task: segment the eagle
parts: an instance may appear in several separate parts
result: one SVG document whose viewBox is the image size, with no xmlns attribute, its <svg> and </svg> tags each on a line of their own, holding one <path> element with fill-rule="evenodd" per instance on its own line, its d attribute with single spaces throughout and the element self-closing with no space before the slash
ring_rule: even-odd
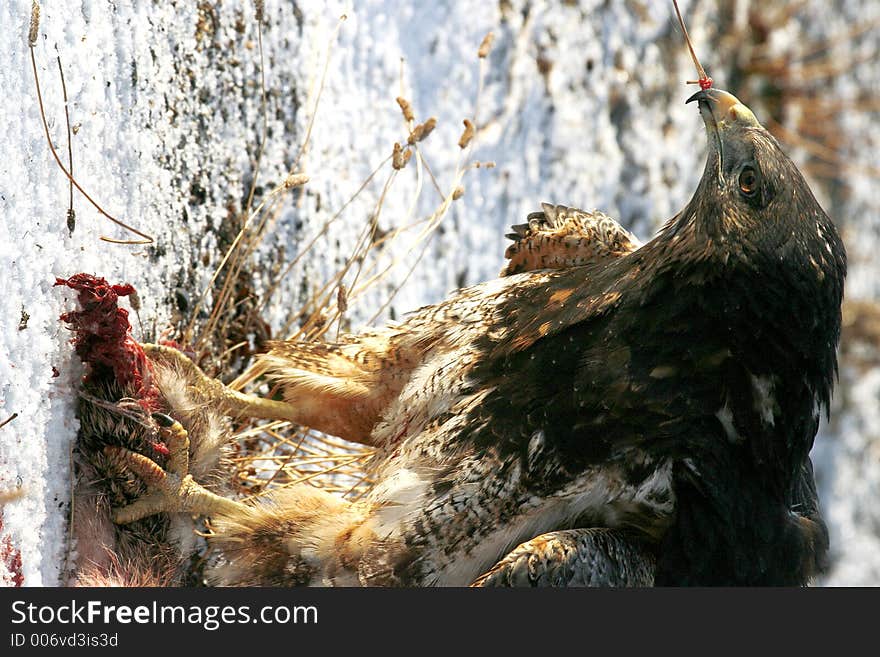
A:
<svg viewBox="0 0 880 657">
<path fill-rule="evenodd" d="M 846 257 L 840 237 L 795 165 L 748 108 L 729 92 L 708 88 L 693 94 L 709 136 L 706 167 L 690 202 L 644 245 L 605 214 L 549 205 L 515 228 L 507 265 L 499 278 L 454 292 L 442 302 L 421 308 L 395 324 L 340 338 L 336 343 L 274 342 L 256 367 L 281 385 L 283 400 L 239 393 L 206 376 L 176 348 L 144 344 L 150 362 L 175 372 L 199 397 L 227 415 L 288 420 L 377 449 L 369 473 L 375 484 L 358 502 L 303 484 L 271 493 L 257 503 L 246 503 L 215 493 L 193 479 L 189 462 L 200 428 L 184 426 L 169 394 L 153 421 L 170 455 L 164 464 L 122 446 L 106 447 L 107 452 L 144 481 L 147 494 L 112 513 L 121 526 L 158 513 L 204 514 L 211 517 L 210 543 L 219 556 L 206 574 L 210 583 L 225 585 L 509 586 L 514 585 L 806 585 L 823 569 L 829 538 L 821 517 L 809 454 L 835 383 Z"/>
</svg>

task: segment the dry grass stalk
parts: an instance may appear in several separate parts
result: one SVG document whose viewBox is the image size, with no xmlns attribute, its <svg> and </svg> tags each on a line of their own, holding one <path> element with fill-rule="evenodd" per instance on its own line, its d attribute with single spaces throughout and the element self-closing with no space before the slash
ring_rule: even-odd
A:
<svg viewBox="0 0 880 657">
<path fill-rule="evenodd" d="M 401 263 L 409 258 L 411 264 L 402 279 L 371 318 L 370 324 L 383 314 L 397 292 L 408 280 L 424 255 L 433 235 L 452 203 L 463 194 L 462 178 L 469 169 L 495 165 L 476 162 L 465 165 L 460 154 L 448 191 L 444 192 L 418 145 L 435 129 L 436 119 L 432 117 L 423 123 L 412 127 L 405 146 L 396 141 L 392 154 L 372 172 L 340 210 L 335 213 L 306 244 L 303 250 L 285 267 L 269 289 L 268 295 L 274 293 L 281 281 L 342 216 L 343 212 L 368 186 L 391 159 L 391 170 L 386 177 L 369 220 L 358 235 L 353 250 L 334 276 L 317 287 L 305 304 L 291 315 L 282 330 L 290 339 L 307 340 L 321 339 L 332 324 L 337 322 L 337 336 L 342 323 L 342 316 L 354 300 L 374 287 Z M 243 494 L 258 496 L 269 490 L 306 481 L 353 498 L 361 497 L 369 488 L 371 482 L 365 467 L 374 452 L 338 439 L 281 423 L 242 427 L 238 440 L 245 446 L 239 459 L 236 480 Z M 416 193 L 403 224 L 377 235 L 378 223 L 386 198 L 393 188 L 394 177 L 414 155 L 416 163 Z M 440 204 L 426 217 L 412 219 L 422 188 L 423 172 L 427 174 L 440 194 Z M 418 230 L 406 249 L 380 269 L 379 258 L 369 256 L 380 246 L 387 252 L 398 253 L 395 242 L 413 230 Z M 264 374 L 258 366 L 252 366 L 229 385 L 241 390 Z M 465 132 L 458 144 L 460 151 L 470 148 L 476 131 L 474 119 L 464 119 Z M 416 121 L 411 105 L 402 95 L 396 99 L 406 123 Z M 481 61 L 480 78 L 474 112 L 476 116 L 485 71 Z M 265 296 L 259 307 L 264 307 L 267 300 Z M 488 36 L 485 45 L 492 42 Z"/>
<path fill-rule="evenodd" d="M 102 236 L 100 240 L 111 243 L 134 245 L 154 243 L 154 239 L 148 235 L 125 223 L 110 214 L 87 193 L 62 162 L 54 146 L 50 135 L 48 123 L 45 112 L 35 55 L 35 47 L 39 29 L 40 13 L 40 6 L 35 0 L 32 4 L 32 9 L 28 35 L 28 43 L 40 114 L 46 140 L 49 150 L 57 165 L 68 179 L 71 185 L 77 189 L 101 215 L 122 228 L 142 238 L 138 240 L 119 240 Z M 68 136 L 70 134 L 68 119 Z M 66 87 L 64 92 L 66 97 Z"/>
<path fill-rule="evenodd" d="M 492 45 L 494 40 L 494 33 L 488 32 L 484 37 L 479 47 L 477 55 L 478 55 L 478 58 L 482 59 L 486 58 L 491 50 Z"/>
</svg>

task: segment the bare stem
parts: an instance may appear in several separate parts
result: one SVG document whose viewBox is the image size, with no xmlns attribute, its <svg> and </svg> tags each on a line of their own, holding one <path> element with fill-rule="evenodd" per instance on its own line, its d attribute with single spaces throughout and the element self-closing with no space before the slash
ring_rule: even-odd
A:
<svg viewBox="0 0 880 657">
<path fill-rule="evenodd" d="M 98 212 L 120 227 L 139 236 L 142 240 L 123 241 L 100 237 L 104 241 L 121 244 L 150 244 L 156 242 L 152 237 L 115 218 L 103 209 L 78 183 L 62 162 L 52 143 L 45 112 L 36 64 L 33 44 L 30 44 L 30 54 L 35 82 L 40 113 L 46 139 L 51 153 L 57 164 L 73 186 L 95 207 Z"/>
<path fill-rule="evenodd" d="M 698 82 L 702 83 L 703 81 L 710 80 L 700 63 L 695 52 L 680 11 L 678 5 L 677 0 L 673 0 L 674 8 L 686 42 L 689 51 L 698 73 L 699 78 Z"/>
</svg>

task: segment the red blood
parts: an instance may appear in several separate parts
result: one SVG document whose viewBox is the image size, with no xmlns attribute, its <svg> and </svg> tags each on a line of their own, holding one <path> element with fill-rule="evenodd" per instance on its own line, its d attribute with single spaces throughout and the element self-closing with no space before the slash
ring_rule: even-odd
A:
<svg viewBox="0 0 880 657">
<path fill-rule="evenodd" d="M 0 560 L 6 567 L 10 575 L 11 584 L 15 587 L 22 587 L 24 580 L 22 569 L 23 568 L 21 551 L 13 545 L 9 536 L 5 536 L 0 544 Z"/>
<path fill-rule="evenodd" d="M 134 389 L 134 394 L 144 408 L 149 411 L 158 410 L 159 391 L 153 383 L 151 365 L 142 348 L 132 336 L 127 310 L 117 307 L 118 297 L 132 294 L 136 290 L 130 285 L 111 285 L 103 278 L 81 273 L 67 279 L 57 278 L 55 285 L 64 285 L 77 291 L 81 310 L 65 313 L 60 317 L 75 333 L 72 342 L 80 359 L 90 367 L 85 381 L 94 382 L 110 376 L 121 386 Z"/>
<path fill-rule="evenodd" d="M 170 456 L 170 451 L 164 442 L 157 442 L 152 445 L 154 450 L 158 453 L 164 456 Z"/>
<path fill-rule="evenodd" d="M 14 546 L 10 537 L 6 534 L 0 542 L 0 562 L 6 569 L 9 575 L 8 579 L 0 572 L 0 583 L 4 582 L 11 582 L 14 587 L 22 587 L 24 582 L 22 558 L 21 551 Z M 0 531 L 3 526 L 2 517 L 2 513 L 0 513 Z"/>
<path fill-rule="evenodd" d="M 708 76 L 704 78 L 700 78 L 698 82 L 701 89 L 706 90 L 712 87 L 713 83 L 713 79 Z"/>
<path fill-rule="evenodd" d="M 193 349 L 189 346 L 184 345 L 174 340 L 159 339 L 158 344 L 176 349 L 195 362 L 197 355 Z"/>
</svg>

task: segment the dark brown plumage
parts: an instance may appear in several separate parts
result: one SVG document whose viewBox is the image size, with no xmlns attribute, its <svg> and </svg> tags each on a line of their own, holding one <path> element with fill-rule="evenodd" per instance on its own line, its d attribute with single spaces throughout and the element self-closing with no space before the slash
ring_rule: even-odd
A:
<svg viewBox="0 0 880 657">
<path fill-rule="evenodd" d="M 828 408 L 835 372 L 846 261 L 841 241 L 796 168 L 746 107 L 728 93 L 710 89 L 695 94 L 711 144 L 705 172 L 690 203 L 643 247 L 603 215 L 550 207 L 517 231 L 507 277 L 455 292 L 446 301 L 420 309 L 401 323 L 331 344 L 278 343 L 259 366 L 283 385 L 284 402 L 241 395 L 203 377 L 199 394 L 213 398 L 227 413 L 294 420 L 378 448 L 369 473 L 377 483 L 362 502 L 352 503 L 302 484 L 256 507 L 210 497 L 193 507 L 193 487 L 156 486 L 149 509 L 161 496 L 164 510 L 213 514 L 214 542 L 222 557 L 208 578 L 222 584 L 466 585 L 478 584 L 806 584 L 821 566 L 828 540 L 818 509 L 809 456 L 822 408 Z M 202 376 L 178 351 L 149 346 L 153 362 L 175 361 L 192 381 Z M 118 510 L 116 520 L 134 520 L 143 506 Z"/>
</svg>

